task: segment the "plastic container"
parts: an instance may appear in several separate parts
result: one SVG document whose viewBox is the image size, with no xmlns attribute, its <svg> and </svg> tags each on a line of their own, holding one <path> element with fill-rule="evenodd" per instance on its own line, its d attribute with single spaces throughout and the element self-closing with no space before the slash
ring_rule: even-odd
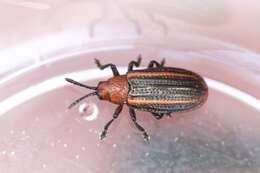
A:
<svg viewBox="0 0 260 173">
<path fill-rule="evenodd" d="M 228 5 L 226 1 L 206 2 L 202 4 L 187 1 L 180 2 L 114 1 L 88 1 L 66 2 L 60 1 L 52 2 L 6 1 L 1 3 L 2 13 L 10 16 L 1 30 L 8 33 L 9 37 L 3 36 L 0 54 L 1 59 L 0 88 L 0 170 L 5 173 L 30 172 L 96 173 L 111 172 L 117 173 L 128 172 L 136 173 L 157 172 L 177 172 L 182 173 L 195 172 L 260 172 L 260 137 L 259 132 L 260 114 L 260 55 L 254 52 L 259 49 L 249 40 L 245 42 L 235 41 L 228 32 L 237 16 L 232 13 L 234 9 L 240 10 L 242 4 L 237 5 L 231 0 Z M 207 103 L 199 109 L 189 112 L 175 115 L 170 119 L 155 120 L 149 113 L 137 111 L 138 122 L 144 126 L 151 138 L 150 144 L 144 142 L 140 133 L 134 127 L 129 117 L 126 105 L 123 112 L 109 130 L 107 138 L 101 142 L 98 137 L 106 122 L 110 120 L 116 106 L 110 103 L 101 101 L 96 97 L 89 98 L 70 111 L 66 108 L 71 102 L 89 91 L 66 83 L 64 78 L 69 77 L 93 86 L 113 75 L 110 70 L 101 71 L 95 67 L 93 58 L 99 58 L 102 63 L 114 63 L 120 68 L 120 72 L 124 73 L 128 62 L 136 58 L 140 53 L 143 57 L 142 66 L 147 66 L 148 62 L 153 59 L 160 61 L 164 56 L 167 66 L 182 67 L 196 72 L 205 77 L 209 87 L 209 97 Z M 213 27 L 218 27 L 222 32 L 215 32 Z M 240 36 L 241 41 L 247 37 Z"/>
</svg>

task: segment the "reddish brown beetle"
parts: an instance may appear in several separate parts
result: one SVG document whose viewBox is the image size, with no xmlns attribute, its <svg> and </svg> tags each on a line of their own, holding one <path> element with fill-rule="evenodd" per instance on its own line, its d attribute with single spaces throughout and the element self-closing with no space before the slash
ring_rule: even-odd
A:
<svg viewBox="0 0 260 173">
<path fill-rule="evenodd" d="M 124 75 L 120 75 L 115 64 L 109 64 L 101 65 L 99 60 L 95 59 L 96 64 L 101 70 L 110 67 L 114 76 L 106 81 L 100 81 L 97 87 L 93 87 L 82 84 L 68 78 L 65 80 L 76 85 L 90 89 L 95 90 L 95 92 L 86 95 L 78 99 L 69 106 L 70 109 L 82 100 L 93 95 L 97 95 L 102 100 L 107 100 L 118 105 L 113 115 L 113 118 L 105 125 L 100 137 L 101 140 L 106 136 L 108 128 L 111 124 L 118 116 L 122 110 L 124 103 L 129 107 L 129 114 L 136 127 L 142 132 L 145 140 L 150 139 L 144 128 L 136 122 L 135 109 L 150 112 L 157 119 L 161 119 L 164 115 L 171 116 L 171 113 L 191 110 L 200 106 L 207 100 L 208 94 L 208 88 L 205 82 L 201 76 L 193 72 L 184 69 L 168 67 L 164 67 L 164 58 L 160 64 L 156 61 L 151 61 L 146 69 L 138 70 L 133 70 L 134 66 L 139 67 L 141 62 L 141 57 L 139 56 L 137 61 L 131 61 L 128 66 L 128 72 Z"/>
</svg>

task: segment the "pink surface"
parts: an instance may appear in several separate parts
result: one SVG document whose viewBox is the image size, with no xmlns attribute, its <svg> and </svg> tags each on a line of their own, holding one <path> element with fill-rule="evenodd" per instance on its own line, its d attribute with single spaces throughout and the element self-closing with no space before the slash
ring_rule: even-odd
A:
<svg viewBox="0 0 260 173">
<path fill-rule="evenodd" d="M 260 137 L 259 133 L 260 113 L 260 82 L 259 77 L 260 61 L 258 40 L 260 28 L 254 19 L 259 16 L 257 6 L 243 1 L 210 1 L 200 2 L 180 1 L 150 2 L 143 0 L 115 2 L 78 1 L 73 3 L 68 1 L 49 1 L 35 2 L 5 1 L 0 3 L 0 16 L 1 26 L 0 56 L 2 61 L 0 68 L 0 172 L 6 173 L 29 172 L 97 173 L 110 172 L 118 173 L 127 172 L 139 173 L 154 172 L 178 172 L 182 173 L 193 172 L 260 172 Z M 93 86 L 112 75 L 109 70 L 103 71 L 97 70 L 92 58 L 98 58 L 104 63 L 112 62 L 118 65 L 122 73 L 130 60 L 135 59 L 139 53 L 143 55 L 142 65 L 146 66 L 151 59 L 159 60 L 165 56 L 167 65 L 190 69 L 206 77 L 209 85 L 209 97 L 207 103 L 198 110 L 176 115 L 170 119 L 155 120 L 149 113 L 137 112 L 138 122 L 144 126 L 151 138 L 150 144 L 145 143 L 129 118 L 126 105 L 123 112 L 109 130 L 107 138 L 102 142 L 97 138 L 105 123 L 110 120 L 116 106 L 107 102 L 100 101 L 95 97 L 91 97 L 72 110 L 67 110 L 67 106 L 75 99 L 90 91 L 67 84 L 63 77 L 70 77 Z"/>
</svg>

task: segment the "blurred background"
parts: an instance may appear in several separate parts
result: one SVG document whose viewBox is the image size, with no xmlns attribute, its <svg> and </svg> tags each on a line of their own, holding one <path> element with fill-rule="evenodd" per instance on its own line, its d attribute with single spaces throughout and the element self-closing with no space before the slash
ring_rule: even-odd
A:
<svg viewBox="0 0 260 173">
<path fill-rule="evenodd" d="M 0 172 L 7 173 L 28 172 L 99 173 L 103 172 L 120 173 L 124 172 L 141 173 L 151 172 L 180 173 L 226 172 L 243 173 L 260 172 L 260 135 L 259 130 L 260 116 L 260 31 L 260 3 L 256 0 L 245 1 L 239 0 L 167 0 L 163 1 L 131 0 L 43 0 L 39 1 L 13 0 L 0 0 L 0 7 L 0 127 Z M 68 110 L 67 106 L 74 100 L 90 91 L 67 84 L 63 78 L 68 77 L 93 86 L 99 82 L 113 76 L 110 70 L 99 71 L 96 67 L 92 58 L 99 58 L 102 63 L 115 63 L 119 68 L 121 73 L 125 73 L 128 62 L 136 58 L 140 53 L 143 57 L 142 66 L 146 67 L 150 60 L 160 60 L 164 57 L 168 66 L 181 67 L 194 71 L 205 77 L 210 89 L 208 102 L 198 110 L 176 115 L 171 119 L 155 120 L 149 113 L 137 112 L 138 122 L 146 128 L 151 138 L 150 144 L 145 143 L 129 119 L 127 107 L 110 129 L 108 137 L 100 143 L 98 136 L 105 123 L 110 120 L 116 106 L 110 103 L 100 101 L 93 96 L 72 110 Z"/>
</svg>

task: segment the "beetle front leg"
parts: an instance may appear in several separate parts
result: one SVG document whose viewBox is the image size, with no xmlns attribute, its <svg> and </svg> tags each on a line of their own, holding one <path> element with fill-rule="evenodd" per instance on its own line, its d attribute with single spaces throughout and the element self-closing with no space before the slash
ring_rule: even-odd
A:
<svg viewBox="0 0 260 173">
<path fill-rule="evenodd" d="M 137 61 L 131 61 L 128 66 L 128 71 L 132 71 L 133 70 L 133 66 L 138 67 L 140 66 L 142 57 L 140 56 L 142 55 L 139 55 Z"/>
<path fill-rule="evenodd" d="M 107 133 L 107 131 L 109 127 L 116 118 L 118 118 L 118 117 L 122 110 L 123 106 L 124 105 L 119 105 L 116 109 L 113 115 L 113 118 L 109 121 L 108 121 L 104 127 L 104 128 L 100 136 L 100 138 L 101 140 L 105 138 Z"/>
<path fill-rule="evenodd" d="M 163 67 L 165 63 L 165 59 L 163 57 L 163 61 L 162 59 L 161 63 L 158 62 L 154 60 L 150 61 L 150 64 L 149 62 L 148 68 L 159 67 Z"/>
<path fill-rule="evenodd" d="M 136 122 L 136 115 L 134 109 L 130 108 L 129 109 L 129 113 L 131 118 L 138 130 L 142 132 L 143 134 L 144 139 L 145 141 L 149 141 L 149 136 L 146 132 L 144 128 Z"/>
<path fill-rule="evenodd" d="M 106 68 L 110 67 L 112 71 L 114 76 L 118 76 L 119 74 L 119 73 L 116 66 L 114 64 L 108 63 L 110 64 L 101 65 L 100 61 L 97 59 L 95 59 L 95 63 L 97 64 L 98 68 L 100 68 L 102 70 Z"/>
</svg>

